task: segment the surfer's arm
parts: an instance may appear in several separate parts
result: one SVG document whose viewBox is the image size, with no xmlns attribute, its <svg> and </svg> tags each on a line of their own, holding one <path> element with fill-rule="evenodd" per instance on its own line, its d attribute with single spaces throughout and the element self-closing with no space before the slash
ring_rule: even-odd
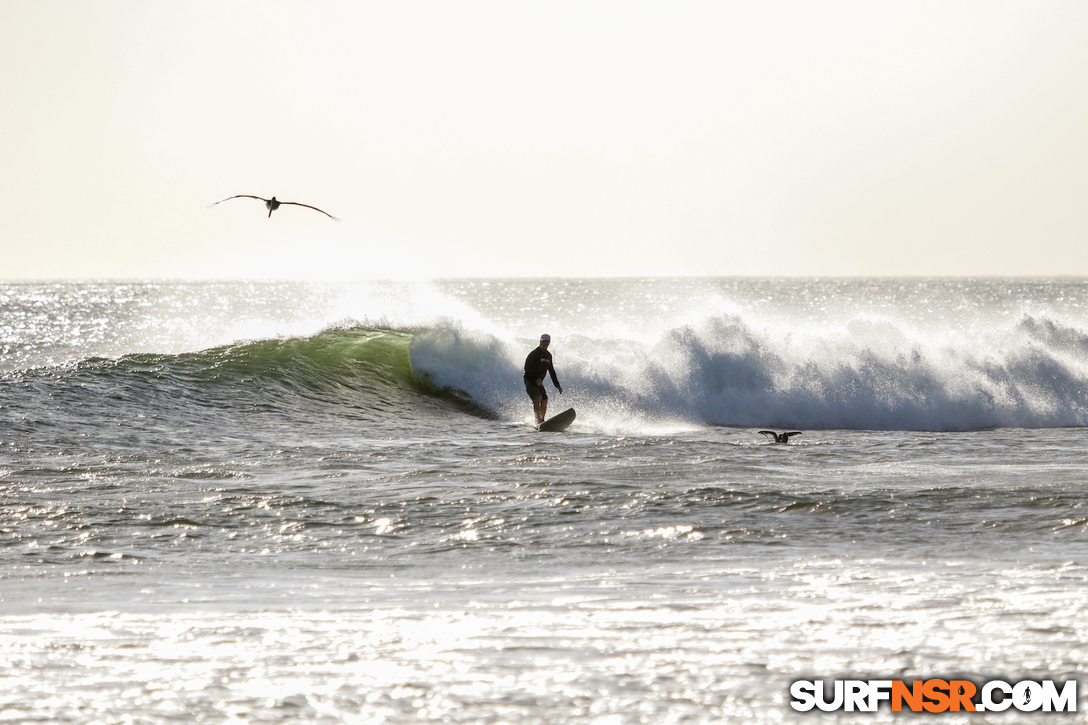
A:
<svg viewBox="0 0 1088 725">
<path fill-rule="evenodd" d="M 562 387 L 559 382 L 555 371 L 553 366 L 549 364 L 548 369 L 551 379 L 554 385 L 560 394 L 563 392 Z"/>
</svg>

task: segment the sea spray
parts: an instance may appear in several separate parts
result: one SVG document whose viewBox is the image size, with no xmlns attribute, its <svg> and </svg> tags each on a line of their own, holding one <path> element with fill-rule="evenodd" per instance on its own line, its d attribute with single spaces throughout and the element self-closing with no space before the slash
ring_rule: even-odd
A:
<svg viewBox="0 0 1088 725">
<path fill-rule="evenodd" d="M 699 425 L 906 430 L 968 430 L 993 427 L 1055 427 L 1088 425 L 1088 337 L 1077 327 L 1046 317 L 981 316 L 963 328 L 950 330 L 919 323 L 903 313 L 865 313 L 789 326 L 765 311 L 714 315 L 665 330 L 654 342 L 573 334 L 554 338 L 555 365 L 570 396 L 578 398 L 581 424 L 610 427 L 618 416 L 641 420 L 682 421 Z M 511 401 L 523 398 L 518 378 L 520 359 L 532 344 L 526 339 L 520 349 L 489 334 L 450 325 L 418 333 L 412 344 L 413 363 L 442 385 L 462 390 L 483 404 L 511 416 Z"/>
</svg>

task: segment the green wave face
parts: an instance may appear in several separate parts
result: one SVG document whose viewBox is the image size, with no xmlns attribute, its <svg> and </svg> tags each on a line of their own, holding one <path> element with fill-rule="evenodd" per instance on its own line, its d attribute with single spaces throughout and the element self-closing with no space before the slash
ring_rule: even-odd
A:
<svg viewBox="0 0 1088 725">
<path fill-rule="evenodd" d="M 3 417 L 32 424 L 45 423 L 92 433 L 96 441 L 114 428 L 134 435 L 199 430 L 214 436 L 235 435 L 241 425 L 253 432 L 263 427 L 272 435 L 284 437 L 284 430 L 329 430 L 394 431 L 405 425 L 418 426 L 450 413 L 488 416 L 486 412 L 461 392 L 437 388 L 426 375 L 414 371 L 408 349 L 414 333 L 405 331 L 354 328 L 329 330 L 310 337 L 254 341 L 177 355 L 137 354 L 115 359 L 90 359 L 69 367 L 37 369 L 0 378 L 0 393 L 5 401 Z"/>
<path fill-rule="evenodd" d="M 440 403 L 455 406 L 459 411 L 490 419 L 493 414 L 463 391 L 437 385 L 428 374 L 415 368 L 411 359 L 412 343 L 418 332 L 354 328 L 328 331 L 313 337 L 278 341 L 268 340 L 209 351 L 214 356 L 223 356 L 214 369 L 228 372 L 231 378 L 247 375 L 261 376 L 278 381 L 301 394 L 318 396 L 330 392 L 351 397 L 383 394 L 387 396 L 399 393 L 410 394 L 411 400 L 400 401 L 412 405 Z"/>
<path fill-rule="evenodd" d="M 233 380 L 266 379 L 314 393 L 347 386 L 357 390 L 390 388 L 434 392 L 427 378 L 414 374 L 408 350 L 412 334 L 400 331 L 361 329 L 330 330 L 312 337 L 283 340 L 266 340 L 230 346 L 179 356 L 179 361 L 205 367 L 210 379 L 228 382 Z"/>
</svg>

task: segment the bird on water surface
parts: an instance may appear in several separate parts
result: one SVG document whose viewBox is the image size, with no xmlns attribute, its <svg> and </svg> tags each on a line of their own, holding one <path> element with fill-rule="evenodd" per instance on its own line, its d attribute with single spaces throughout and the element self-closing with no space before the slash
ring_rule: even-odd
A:
<svg viewBox="0 0 1088 725">
<path fill-rule="evenodd" d="M 277 200 L 275 196 L 269 199 L 253 195 L 242 194 L 228 197 L 211 205 L 213 206 L 228 200 L 238 198 L 250 198 L 259 200 L 265 202 L 265 206 L 269 211 L 268 215 L 270 219 L 272 213 L 282 205 L 293 205 L 308 208 L 324 214 L 335 221 L 339 221 L 339 219 L 324 211 L 316 207 L 303 203 Z"/>
<path fill-rule="evenodd" d="M 798 431 L 786 432 L 780 434 L 769 430 L 762 430 L 757 432 L 761 434 L 768 435 L 772 437 L 776 443 L 788 443 L 791 436 L 800 435 L 803 433 Z"/>
</svg>

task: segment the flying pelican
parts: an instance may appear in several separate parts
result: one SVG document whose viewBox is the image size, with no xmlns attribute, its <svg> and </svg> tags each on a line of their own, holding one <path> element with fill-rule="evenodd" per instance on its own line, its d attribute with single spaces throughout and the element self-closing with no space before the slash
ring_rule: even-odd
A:
<svg viewBox="0 0 1088 725">
<path fill-rule="evenodd" d="M 768 435 L 772 437 L 776 443 L 788 443 L 791 436 L 800 435 L 803 433 L 798 431 L 790 432 L 785 432 L 780 434 L 769 430 L 757 431 L 761 434 Z"/>
<path fill-rule="evenodd" d="M 266 207 L 269 211 L 268 217 L 282 205 L 295 205 L 309 208 L 324 214 L 335 221 L 340 221 L 339 219 L 316 207 L 303 203 L 277 200 L 275 196 L 270 199 L 265 199 L 258 196 L 242 194 L 243 195 L 235 195 L 214 203 L 213 206 L 228 200 L 238 198 L 251 198 L 260 200 L 264 202 Z"/>
</svg>

